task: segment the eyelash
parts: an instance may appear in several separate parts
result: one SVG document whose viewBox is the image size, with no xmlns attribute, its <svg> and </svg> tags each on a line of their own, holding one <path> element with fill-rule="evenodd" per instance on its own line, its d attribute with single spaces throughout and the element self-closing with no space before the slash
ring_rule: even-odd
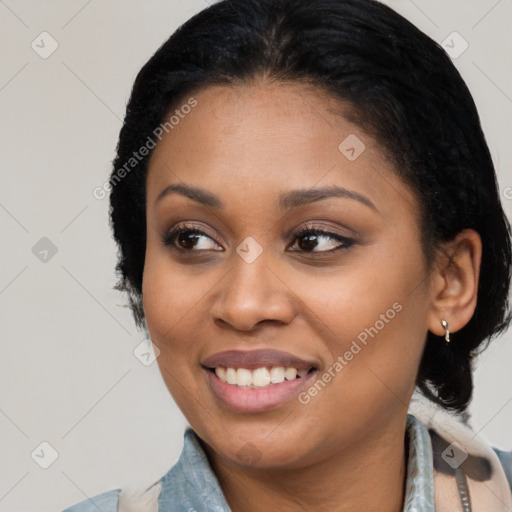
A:
<svg viewBox="0 0 512 512">
<path fill-rule="evenodd" d="M 303 229 L 294 235 L 294 241 L 299 238 L 307 236 L 317 236 L 328 237 L 340 242 L 341 244 L 336 248 L 324 251 L 307 251 L 295 250 L 291 252 L 302 252 L 314 254 L 319 254 L 332 253 L 348 249 L 355 244 L 355 240 L 338 234 L 329 232 L 312 226 L 308 226 Z M 189 252 L 200 252 L 193 249 L 190 250 L 177 246 L 175 242 L 178 236 L 185 233 L 190 234 L 194 234 L 204 236 L 213 240 L 208 234 L 194 226 L 184 225 L 178 225 L 162 235 L 161 238 L 162 243 L 173 250 L 179 251 L 184 253 Z"/>
</svg>

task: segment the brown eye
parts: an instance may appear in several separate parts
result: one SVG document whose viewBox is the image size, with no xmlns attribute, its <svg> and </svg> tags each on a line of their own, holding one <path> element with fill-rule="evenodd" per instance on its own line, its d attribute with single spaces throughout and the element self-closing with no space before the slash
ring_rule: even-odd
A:
<svg viewBox="0 0 512 512">
<path fill-rule="evenodd" d="M 315 228 L 309 228 L 301 231 L 295 236 L 295 240 L 299 241 L 298 245 L 300 250 L 304 252 L 333 252 L 344 249 L 348 249 L 356 242 L 352 239 L 338 234 L 325 231 Z M 315 250 L 319 247 L 327 247 L 322 250 Z"/>
<path fill-rule="evenodd" d="M 208 245 L 218 246 L 214 240 L 203 231 L 195 227 L 189 227 L 181 225 L 173 228 L 162 236 L 162 243 L 174 249 L 190 252 L 194 251 L 214 249 L 215 250 L 220 250 L 213 247 L 209 247 Z M 208 244 L 208 239 L 214 243 L 212 244 Z"/>
</svg>

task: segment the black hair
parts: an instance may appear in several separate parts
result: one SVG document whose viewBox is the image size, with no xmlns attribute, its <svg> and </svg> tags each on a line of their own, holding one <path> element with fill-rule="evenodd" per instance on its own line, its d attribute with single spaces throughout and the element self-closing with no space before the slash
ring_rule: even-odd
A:
<svg viewBox="0 0 512 512">
<path fill-rule="evenodd" d="M 493 164 L 473 99 L 463 79 L 442 47 L 389 7 L 374 0 L 223 0 L 198 13 L 177 29 L 140 70 L 134 84 L 119 139 L 110 182 L 111 227 L 119 249 L 116 270 L 119 277 L 116 289 L 127 292 L 137 326 L 146 328 L 142 300 L 142 282 L 146 243 L 146 177 L 151 151 L 127 171 L 126 164 L 137 150 L 145 145 L 172 110 L 193 93 L 212 85 L 244 85 L 261 78 L 271 81 L 313 84 L 348 105 L 347 116 L 373 136 L 392 159 L 397 173 L 415 191 L 421 211 L 423 248 L 430 264 L 435 249 L 467 228 L 476 230 L 482 238 L 483 251 L 476 311 L 467 325 L 453 335 L 450 345 L 429 331 L 417 378 L 417 385 L 427 397 L 446 408 L 465 411 L 472 397 L 472 360 L 489 342 L 508 327 L 511 317 L 508 295 L 511 273 L 510 225 L 502 208 Z"/>
</svg>

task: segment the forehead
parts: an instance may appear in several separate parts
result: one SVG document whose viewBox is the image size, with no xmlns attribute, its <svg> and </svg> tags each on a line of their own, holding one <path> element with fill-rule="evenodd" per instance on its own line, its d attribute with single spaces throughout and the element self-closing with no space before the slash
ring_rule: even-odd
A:
<svg viewBox="0 0 512 512">
<path fill-rule="evenodd" d="M 378 143 L 360 127 L 348 121 L 342 114 L 349 106 L 314 86 L 295 83 L 271 83 L 258 82 L 250 85 L 238 86 L 212 86 L 193 94 L 196 105 L 184 113 L 157 145 L 151 158 L 147 186 L 148 201 L 154 198 L 164 186 L 181 181 L 215 190 L 218 196 L 239 194 L 241 188 L 251 188 L 254 193 L 278 195 L 282 190 L 334 184 L 363 190 L 377 201 L 386 188 L 403 186 Z M 183 105 L 190 99 L 184 98 Z"/>
<path fill-rule="evenodd" d="M 153 161 L 163 152 L 183 152 L 193 149 L 195 154 L 207 153 L 211 156 L 240 149 L 236 157 L 241 158 L 245 152 L 252 160 L 254 150 L 265 142 L 265 151 L 260 153 L 261 158 L 268 154 L 275 161 L 280 155 L 290 159 L 290 153 L 315 156 L 320 150 L 338 156 L 338 144 L 349 134 L 356 134 L 365 139 L 366 145 L 376 145 L 374 141 L 357 126 L 346 120 L 342 115 L 348 106 L 317 87 L 298 83 L 268 83 L 260 81 L 250 85 L 236 86 L 214 86 L 201 90 L 193 95 L 196 105 L 190 112 L 179 119 L 174 115 L 174 125 L 164 134 L 153 155 Z M 179 104 L 174 112 L 178 113 L 181 109 Z M 183 106 L 188 101 L 184 97 Z M 189 157 L 195 156 L 190 151 Z M 170 138 L 174 143 L 168 144 Z"/>
</svg>

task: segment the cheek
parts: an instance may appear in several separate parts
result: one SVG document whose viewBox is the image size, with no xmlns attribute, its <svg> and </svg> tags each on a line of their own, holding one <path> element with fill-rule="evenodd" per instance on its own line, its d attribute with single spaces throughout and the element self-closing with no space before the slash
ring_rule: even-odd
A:
<svg viewBox="0 0 512 512">
<path fill-rule="evenodd" d="M 345 270 L 329 276 L 312 276 L 297 281 L 293 291 L 307 304 L 302 313 L 314 323 L 317 337 L 325 342 L 328 365 L 327 369 L 342 357 L 341 365 L 331 370 L 336 376 L 333 381 L 331 400 L 337 403 L 367 403 L 405 400 L 414 383 L 422 352 L 427 328 L 426 323 L 428 308 L 428 288 L 426 271 L 420 246 L 411 246 L 408 251 L 396 240 L 368 251 Z"/>
<path fill-rule="evenodd" d="M 143 302 L 147 325 L 152 337 L 153 342 L 160 344 L 166 336 L 173 328 L 179 322 L 179 318 L 183 316 L 186 305 L 182 302 L 186 294 L 181 294 L 177 293 L 176 283 L 174 283 L 164 275 L 158 272 L 154 265 L 146 264 L 144 273 L 143 286 Z"/>
<path fill-rule="evenodd" d="M 346 264 L 341 266 L 334 272 L 302 273 L 299 279 L 290 268 L 288 275 L 282 276 L 285 282 L 293 283 L 293 292 L 303 305 L 301 316 L 314 324 L 320 339 L 329 340 L 332 349 L 339 353 L 345 350 L 346 344 L 358 338 L 363 340 L 371 336 L 368 331 L 382 339 L 391 337 L 397 341 L 396 346 L 405 344 L 405 340 L 418 339 L 417 334 L 424 332 L 428 300 L 427 275 L 423 263 L 421 248 L 409 247 L 408 251 L 392 238 L 381 243 L 362 248 L 347 257 Z"/>
<path fill-rule="evenodd" d="M 157 249 L 148 246 L 146 254 L 143 278 L 143 302 L 147 325 L 155 343 L 161 343 L 168 340 L 177 339 L 181 342 L 186 341 L 178 335 L 187 321 L 189 316 L 194 315 L 208 287 L 203 280 L 194 279 L 190 271 L 177 264 L 165 250 Z"/>
<path fill-rule="evenodd" d="M 157 362 L 164 381 L 174 400 L 190 421 L 197 421 L 189 416 L 195 414 L 195 403 L 197 407 L 199 393 L 196 389 L 202 377 L 200 369 L 193 357 L 193 351 L 189 349 L 194 343 L 198 323 L 196 315 L 204 315 L 200 308 L 202 292 L 190 285 L 198 286 L 202 281 L 194 281 L 185 275 L 169 257 L 155 255 L 148 251 L 144 270 L 143 285 L 143 302 L 147 325 L 153 343 L 161 350 Z M 196 371 L 190 371 L 196 367 Z"/>
<path fill-rule="evenodd" d="M 153 342 L 160 350 L 160 355 L 157 360 L 165 380 L 168 380 L 167 372 L 176 376 L 176 368 L 183 367 L 183 359 L 187 343 L 186 330 L 187 312 L 193 311 L 194 295 L 180 273 L 170 261 L 169 259 L 153 253 L 149 250 L 146 255 L 143 279 L 143 303 L 147 326 Z"/>
</svg>

